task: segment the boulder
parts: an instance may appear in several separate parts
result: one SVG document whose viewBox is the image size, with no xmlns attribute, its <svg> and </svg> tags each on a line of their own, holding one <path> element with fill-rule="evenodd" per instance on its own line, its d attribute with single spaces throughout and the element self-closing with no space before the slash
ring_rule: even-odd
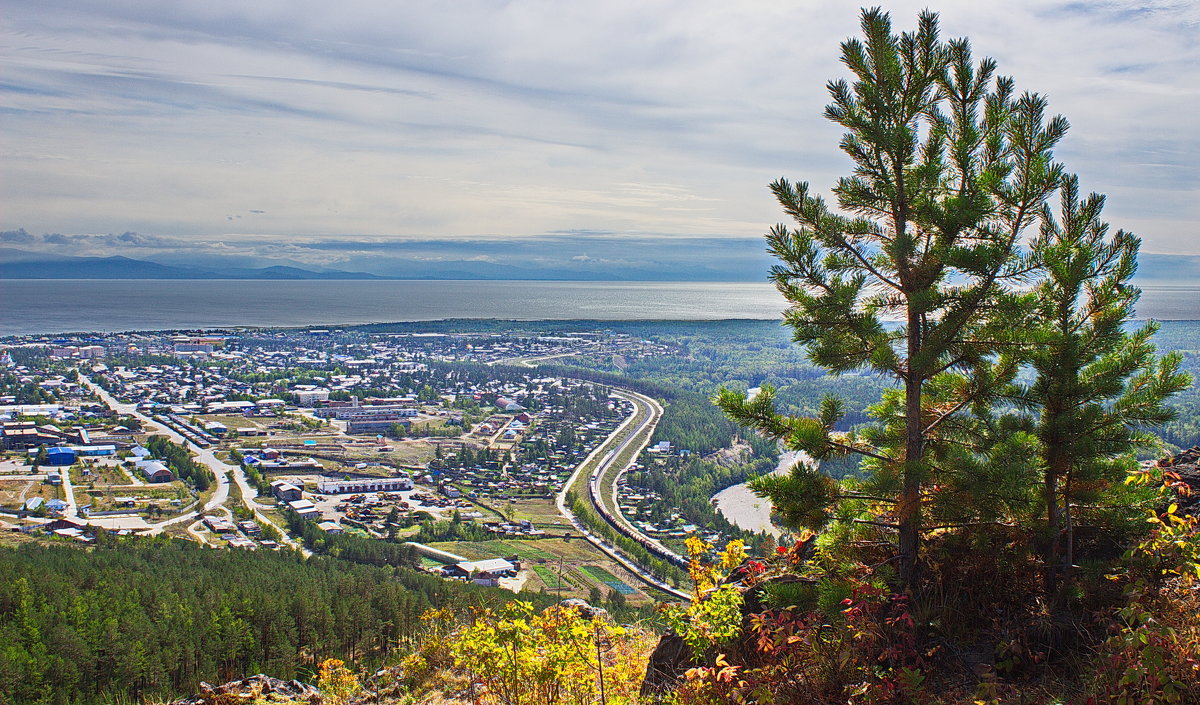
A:
<svg viewBox="0 0 1200 705">
<path fill-rule="evenodd" d="M 235 705 L 239 703 L 250 703 L 263 696 L 274 696 L 267 699 L 306 702 L 316 705 L 322 702 L 321 692 L 315 687 L 296 680 L 285 681 L 262 674 L 258 674 L 243 679 L 216 686 L 201 682 L 199 694 L 174 701 L 170 705 Z"/>
<path fill-rule="evenodd" d="M 656 696 L 672 691 L 682 682 L 684 674 L 692 662 L 691 650 L 680 636 L 673 633 L 667 633 L 662 636 L 648 660 L 646 673 L 640 690 L 642 698 L 652 699 Z"/>
</svg>

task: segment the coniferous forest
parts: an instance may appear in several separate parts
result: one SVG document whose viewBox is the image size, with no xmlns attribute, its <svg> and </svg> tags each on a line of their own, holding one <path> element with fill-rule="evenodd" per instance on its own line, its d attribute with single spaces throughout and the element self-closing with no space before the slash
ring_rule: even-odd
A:
<svg viewBox="0 0 1200 705">
<path fill-rule="evenodd" d="M 102 703 L 120 699 L 159 699 L 196 691 L 200 681 L 219 682 L 262 671 L 281 678 L 310 677 L 324 658 L 336 657 L 370 668 L 414 634 L 421 614 L 431 608 L 494 604 L 504 599 L 499 590 L 452 583 L 402 567 L 373 567 L 320 556 L 305 559 L 296 552 L 207 551 L 188 541 L 148 539 L 127 540 L 86 552 L 70 545 L 32 546 L 0 550 L 0 702 Z"/>
</svg>

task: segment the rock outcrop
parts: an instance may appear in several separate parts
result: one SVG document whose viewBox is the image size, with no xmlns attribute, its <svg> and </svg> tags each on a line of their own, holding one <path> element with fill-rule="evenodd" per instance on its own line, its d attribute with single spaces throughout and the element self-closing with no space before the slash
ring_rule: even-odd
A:
<svg viewBox="0 0 1200 705">
<path fill-rule="evenodd" d="M 1186 483 L 1190 489 L 1190 493 L 1186 496 L 1181 495 L 1179 503 L 1184 510 L 1193 513 L 1200 513 L 1200 446 L 1194 446 L 1169 458 L 1158 461 L 1156 465 L 1160 468 L 1177 474 L 1182 482 Z"/>
<path fill-rule="evenodd" d="M 265 696 L 268 700 L 286 700 L 297 703 L 304 702 L 316 705 L 322 702 L 322 695 L 317 688 L 296 680 L 285 681 L 262 674 L 258 674 L 243 679 L 215 686 L 202 682 L 200 694 L 174 701 L 170 705 L 237 705 L 241 703 L 250 703 L 257 699 Z"/>
<path fill-rule="evenodd" d="M 673 690 L 679 685 L 685 672 L 690 665 L 692 658 L 691 650 L 680 636 L 672 633 L 663 634 L 648 660 L 646 673 L 640 691 L 642 697 L 650 699 Z"/>
</svg>

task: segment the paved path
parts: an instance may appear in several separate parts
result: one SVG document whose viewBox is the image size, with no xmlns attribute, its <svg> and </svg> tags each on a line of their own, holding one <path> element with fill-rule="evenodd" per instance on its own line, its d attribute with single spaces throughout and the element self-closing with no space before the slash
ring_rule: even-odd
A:
<svg viewBox="0 0 1200 705">
<path fill-rule="evenodd" d="M 195 538 L 200 543 L 206 546 L 212 546 L 207 537 L 206 532 L 202 530 L 203 524 L 199 520 L 190 524 L 187 528 L 187 532 Z"/>
<path fill-rule="evenodd" d="M 635 411 L 603 442 L 578 465 L 555 499 L 557 508 L 587 540 L 643 581 L 657 589 L 685 600 L 691 599 L 689 593 L 676 589 L 625 556 L 619 549 L 593 533 L 569 508 L 566 503 L 567 494 L 577 485 L 582 473 L 591 469 L 592 473 L 588 480 L 589 486 L 610 474 L 627 449 L 634 449 L 630 457 L 635 459 L 648 442 L 653 426 L 661 415 L 662 409 L 653 399 L 629 391 L 612 388 L 612 392 L 635 403 Z M 630 531 L 619 523 L 615 527 L 623 533 L 639 541 L 646 538 L 640 532 Z M 596 506 L 597 511 L 603 512 L 605 508 Z"/>
<path fill-rule="evenodd" d="M 256 502 L 257 490 L 250 485 L 240 467 L 228 464 L 218 459 L 213 448 L 201 449 L 170 428 L 157 422 L 137 409 L 135 405 L 120 402 L 105 390 L 95 384 L 87 377 L 81 375 L 81 380 L 111 408 L 120 413 L 133 416 L 143 423 L 143 427 L 168 436 L 172 441 L 195 450 L 199 461 L 205 464 L 216 476 L 217 488 L 203 508 L 205 512 L 220 510 L 230 514 L 225 506 L 229 497 L 231 476 L 241 492 L 243 502 L 259 522 L 273 527 L 290 547 L 300 549 L 306 556 L 312 553 L 290 537 L 286 531 L 263 513 L 264 506 Z M 152 533 L 161 533 L 165 527 L 198 517 L 200 512 L 192 511 L 161 522 L 150 524 Z"/>
<path fill-rule="evenodd" d="M 60 475 L 62 479 L 62 485 L 67 506 L 63 516 L 72 520 L 78 520 L 78 508 L 70 475 L 70 466 L 58 468 L 61 470 Z"/>
</svg>

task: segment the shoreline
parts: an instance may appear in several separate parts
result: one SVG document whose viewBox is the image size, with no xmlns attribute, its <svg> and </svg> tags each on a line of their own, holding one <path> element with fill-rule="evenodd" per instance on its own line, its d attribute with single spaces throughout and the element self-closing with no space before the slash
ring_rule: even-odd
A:
<svg viewBox="0 0 1200 705">
<path fill-rule="evenodd" d="M 604 282 L 490 280 L 151 280 L 6 279 L 0 285 L 9 314 L 0 314 L 0 336 L 61 335 L 72 333 L 248 328 L 280 329 L 474 321 L 516 321 L 525 324 L 580 321 L 644 323 L 667 322 L 778 321 L 788 302 L 767 282 Z M 1190 321 L 1200 318 L 1200 286 L 1163 288 L 1146 285 L 1135 316 L 1135 320 Z"/>
<path fill-rule="evenodd" d="M 782 530 L 770 521 L 771 507 L 769 500 L 755 496 L 746 483 L 741 483 L 720 491 L 711 498 L 719 512 L 729 521 L 740 528 L 754 532 L 765 532 L 777 538 L 782 535 Z M 816 463 L 811 457 L 801 451 L 789 451 L 781 454 L 779 462 L 771 473 L 775 475 L 786 474 L 797 461 Z"/>
</svg>

